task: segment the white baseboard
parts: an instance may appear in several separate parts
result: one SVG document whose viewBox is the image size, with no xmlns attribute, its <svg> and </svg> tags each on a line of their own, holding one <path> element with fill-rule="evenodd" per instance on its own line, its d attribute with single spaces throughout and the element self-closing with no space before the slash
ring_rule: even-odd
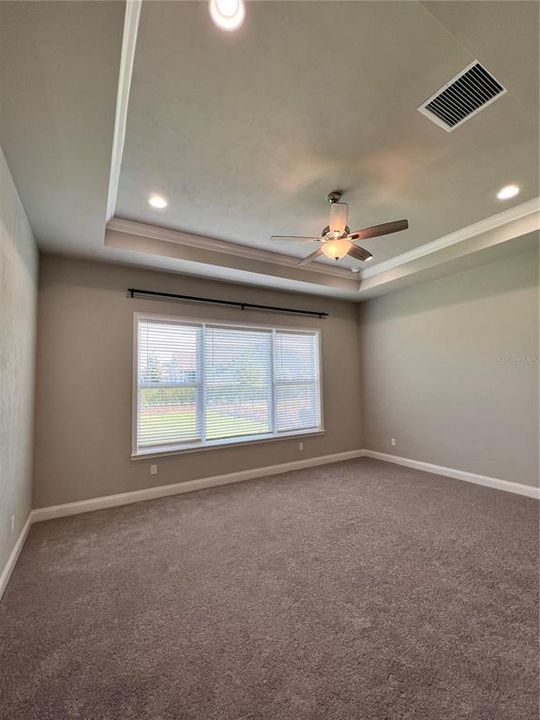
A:
<svg viewBox="0 0 540 720">
<path fill-rule="evenodd" d="M 122 493 L 75 502 L 35 509 L 31 514 L 31 522 L 35 522 L 133 503 L 173 495 L 275 475 L 306 468 L 363 457 L 364 456 L 464 481 L 535 498 L 540 499 L 540 489 L 534 487 L 424 462 L 369 450 L 356 450 L 311 458 L 198 479 Z"/>
<path fill-rule="evenodd" d="M 460 480 L 467 482 L 522 495 L 540 500 L 540 488 L 464 471 L 406 458 L 371 450 L 363 450 L 364 456 L 383 461 L 393 463 L 419 470 Z"/>
<path fill-rule="evenodd" d="M 32 521 L 32 513 L 30 513 L 22 529 L 3 570 L 0 576 L 0 599 L 1 599 L 7 586 L 12 573 L 15 567 L 17 560 L 22 549 L 30 528 Z"/>
<path fill-rule="evenodd" d="M 30 513 L 4 568 L 0 577 L 0 600 L 6 588 L 32 523 L 55 518 L 72 515 L 173 495 L 264 477 L 281 474 L 291 471 L 363 457 L 367 457 L 408 467 L 419 470 L 534 498 L 540 499 L 540 492 L 539 488 L 437 465 L 370 450 L 356 450 L 294 461 L 266 467 L 247 470 L 162 486 L 36 509 Z"/>
<path fill-rule="evenodd" d="M 281 474 L 292 471 L 362 457 L 364 453 L 363 449 L 339 453 L 294 461 L 266 467 L 250 469 L 227 474 L 209 477 L 118 494 L 36 509 L 32 511 L 32 522 L 35 522 L 143 501 L 162 497 L 190 492 L 201 489 L 230 484 L 252 479 Z"/>
</svg>

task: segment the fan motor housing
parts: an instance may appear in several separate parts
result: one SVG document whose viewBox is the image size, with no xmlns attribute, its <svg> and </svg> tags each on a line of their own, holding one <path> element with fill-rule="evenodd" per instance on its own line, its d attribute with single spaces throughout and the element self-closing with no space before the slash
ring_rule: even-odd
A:
<svg viewBox="0 0 540 720">
<path fill-rule="evenodd" d="M 321 234 L 321 238 L 323 238 L 330 232 L 330 228 L 328 225 L 322 230 Z M 349 226 L 346 226 L 344 230 L 341 235 L 341 237 L 346 237 L 351 234 L 349 233 L 351 232 Z"/>
</svg>

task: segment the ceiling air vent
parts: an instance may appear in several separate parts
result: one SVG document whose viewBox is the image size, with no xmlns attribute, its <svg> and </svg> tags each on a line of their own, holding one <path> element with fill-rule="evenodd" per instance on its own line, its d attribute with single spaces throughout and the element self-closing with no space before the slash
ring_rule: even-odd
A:
<svg viewBox="0 0 540 720">
<path fill-rule="evenodd" d="M 449 132 L 455 129 L 506 92 L 506 90 L 479 62 L 475 61 L 452 79 L 438 91 L 424 102 L 418 109 L 423 114 L 442 128 Z"/>
</svg>

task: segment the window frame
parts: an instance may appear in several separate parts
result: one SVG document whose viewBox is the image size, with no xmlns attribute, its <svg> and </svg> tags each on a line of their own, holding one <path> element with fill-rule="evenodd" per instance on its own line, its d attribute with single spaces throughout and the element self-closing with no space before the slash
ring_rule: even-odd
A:
<svg viewBox="0 0 540 720">
<path fill-rule="evenodd" d="M 133 460 L 186 453 L 197 452 L 229 447 L 291 439 L 298 437 L 324 435 L 323 377 L 321 331 L 319 327 L 315 328 L 279 326 L 241 321 L 232 322 L 206 318 L 199 318 L 139 312 L 133 312 L 132 401 L 132 439 L 131 456 Z M 198 327 L 210 326 L 214 327 L 272 332 L 272 337 L 277 332 L 299 334 L 306 333 L 314 336 L 317 356 L 319 425 L 313 428 L 295 430 L 277 433 L 275 418 L 276 387 L 281 384 L 276 382 L 273 368 L 275 351 L 275 344 L 273 338 L 271 355 L 272 373 L 271 381 L 272 397 L 271 409 L 273 432 L 248 436 L 238 436 L 213 440 L 203 440 L 152 447 L 146 450 L 138 447 L 139 388 L 138 377 L 138 336 L 139 322 L 146 320 L 175 324 L 194 325 Z M 204 368 L 204 352 L 201 352 L 197 364 Z M 204 375 L 201 374 L 199 383 L 204 395 Z M 204 422 L 204 402 L 202 402 L 200 422 Z M 204 346 L 204 331 L 199 342 Z"/>
</svg>

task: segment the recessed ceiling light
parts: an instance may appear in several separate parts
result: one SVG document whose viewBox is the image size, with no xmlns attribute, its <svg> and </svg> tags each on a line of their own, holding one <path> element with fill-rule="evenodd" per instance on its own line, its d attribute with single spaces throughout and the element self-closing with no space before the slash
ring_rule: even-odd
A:
<svg viewBox="0 0 540 720">
<path fill-rule="evenodd" d="M 502 188 L 497 194 L 497 199 L 504 200 L 509 199 L 514 197 L 518 194 L 520 190 L 518 186 L 514 184 L 510 184 Z"/>
<path fill-rule="evenodd" d="M 209 0 L 209 9 L 210 15 L 214 23 L 221 29 L 228 31 L 233 31 L 241 26 L 245 18 L 245 9 L 244 0 Z"/>
<path fill-rule="evenodd" d="M 165 208 L 168 204 L 167 200 L 161 195 L 157 194 L 151 194 L 148 199 L 148 203 L 154 208 L 161 209 Z"/>
</svg>

